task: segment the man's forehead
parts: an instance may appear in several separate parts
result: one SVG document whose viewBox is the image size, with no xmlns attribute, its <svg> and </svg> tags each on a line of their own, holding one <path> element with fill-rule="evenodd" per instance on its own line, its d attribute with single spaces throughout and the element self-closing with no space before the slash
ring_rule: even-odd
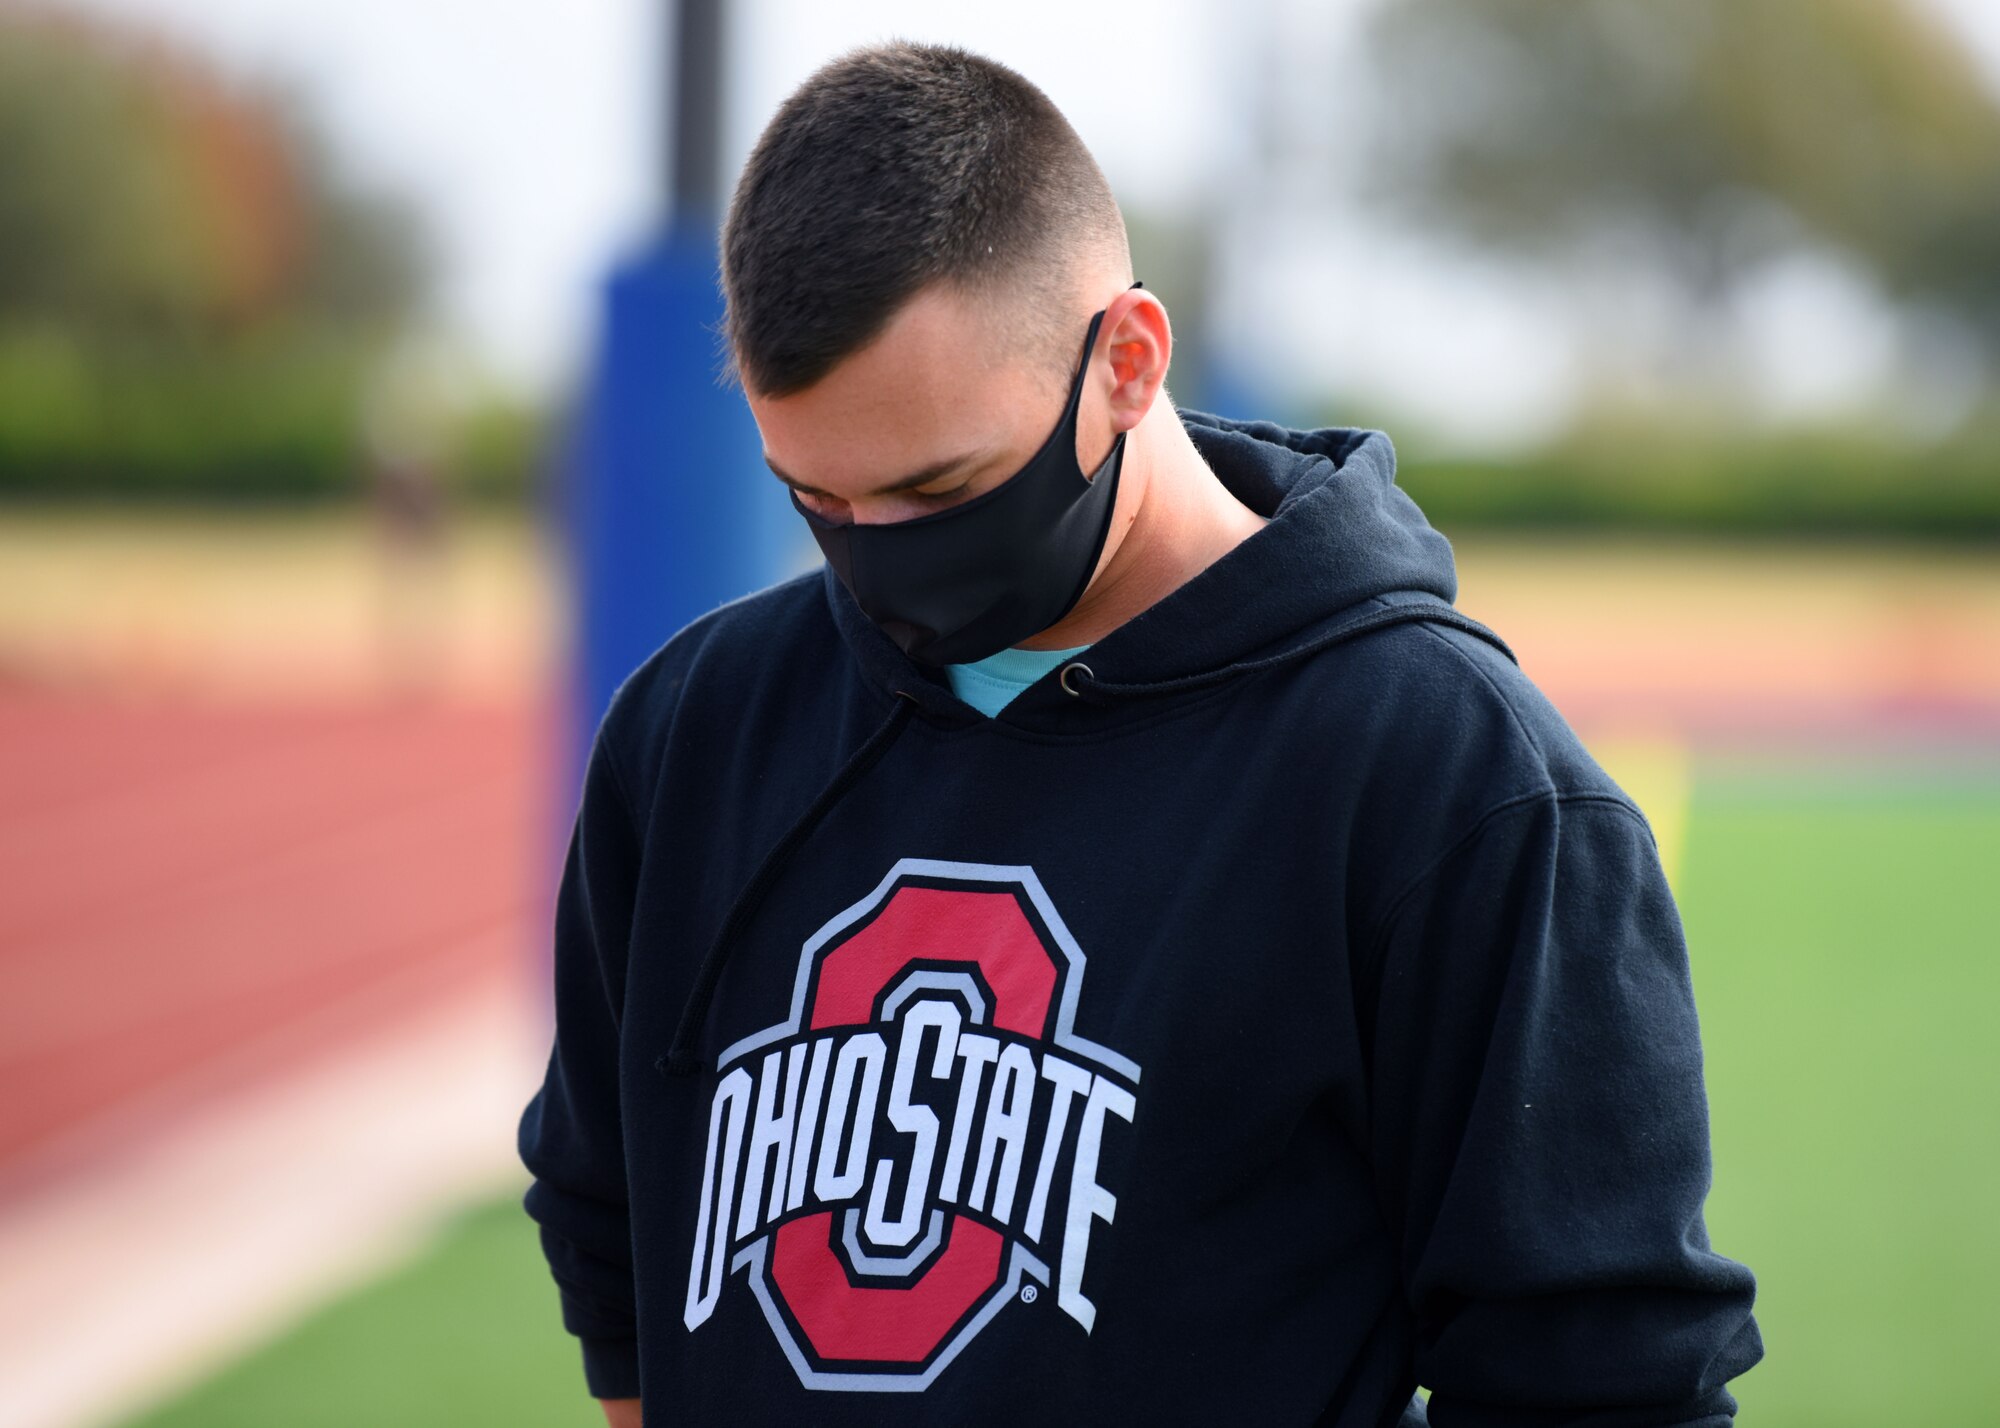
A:
<svg viewBox="0 0 2000 1428">
<path fill-rule="evenodd" d="M 909 298 L 870 341 L 848 355 L 822 380 L 822 384 L 845 377 L 857 385 L 900 384 L 926 380 L 934 374 L 977 374 L 983 377 L 1000 376 L 1016 359 L 1009 329 L 992 303 L 971 298 L 941 286 L 932 286 Z"/>
<path fill-rule="evenodd" d="M 875 341 L 846 358 L 811 388 L 779 398 L 751 396 L 750 405 L 762 435 L 766 464 L 787 484 L 852 497 L 925 484 L 960 468 L 968 468 L 1015 444 L 1017 429 L 1045 422 L 1036 374 L 997 350 L 978 324 L 968 321 L 965 303 L 920 296 L 905 307 Z"/>
</svg>

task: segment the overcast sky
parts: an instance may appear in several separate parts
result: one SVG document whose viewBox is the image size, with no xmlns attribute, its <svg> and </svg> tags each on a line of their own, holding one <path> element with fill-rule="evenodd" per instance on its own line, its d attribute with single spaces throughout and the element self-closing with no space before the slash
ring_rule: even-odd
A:
<svg viewBox="0 0 2000 1428">
<path fill-rule="evenodd" d="M 644 228 L 656 200 L 659 16 L 650 0 L 68 0 L 72 5 L 140 19 L 241 71 L 286 77 L 304 94 L 355 166 L 417 196 L 431 216 L 444 250 L 447 312 L 511 378 L 540 385 L 572 371 L 589 335 L 596 279 Z M 1094 151 L 1126 206 L 1183 210 L 1226 175 L 1255 61 L 1249 40 L 1263 24 L 1338 32 L 1364 0 L 1153 0 L 1136 26 L 1132 7 L 1045 0 L 842 0 L 736 0 L 728 152 L 732 171 L 777 102 L 817 64 L 847 46 L 893 35 L 958 41 L 1020 68 L 1052 95 Z M 1270 294 L 1247 282 L 1241 295 L 1257 320 L 1309 322 L 1315 303 L 1338 304 L 1364 291 L 1399 314 L 1360 372 L 1329 366 L 1327 378 L 1374 385 L 1422 410 L 1444 384 L 1454 392 L 1446 412 L 1476 431 L 1529 417 L 1565 383 L 1559 354 L 1526 340 L 1522 296 L 1497 293 L 1476 272 L 1448 271 L 1420 252 L 1372 252 L 1365 242 L 1334 255 L 1321 243 L 1271 270 L 1304 287 L 1309 301 L 1265 315 Z M 1931 0 L 1959 23 L 2000 87 L 2000 5 L 1988 0 Z M 1805 283 L 1804 308 L 1838 301 L 1838 285 Z"/>
</svg>

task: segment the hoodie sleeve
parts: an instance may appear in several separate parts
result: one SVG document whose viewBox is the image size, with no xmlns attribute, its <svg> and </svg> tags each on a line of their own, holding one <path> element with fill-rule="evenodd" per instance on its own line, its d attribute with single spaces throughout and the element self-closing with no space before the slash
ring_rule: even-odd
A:
<svg viewBox="0 0 2000 1428">
<path fill-rule="evenodd" d="M 1750 1270 L 1711 1251 L 1701 1211 L 1712 1173 L 1700 1042 L 1682 928 L 1648 827 L 1634 807 L 1608 794 L 1557 795 L 1553 791 L 1502 804 L 1410 884 L 1387 912 L 1377 944 L 1371 1132 L 1379 1193 L 1390 1214 L 1414 1328 L 1415 1377 L 1429 1389 L 1432 1428 L 1530 1428 L 1729 1424 L 1737 1404 L 1723 1384 L 1762 1358 Z"/>
<path fill-rule="evenodd" d="M 517 1152 L 534 1179 L 522 1199 L 557 1285 L 564 1327 L 579 1338 L 586 1386 L 598 1399 L 639 1396 L 633 1263 L 619 1097 L 619 1034 L 627 952 L 639 858 L 635 825 L 600 728 L 588 760 L 584 786 L 558 889 L 554 923 L 554 1038 L 543 1083 L 527 1105 L 518 1124 Z"/>
</svg>

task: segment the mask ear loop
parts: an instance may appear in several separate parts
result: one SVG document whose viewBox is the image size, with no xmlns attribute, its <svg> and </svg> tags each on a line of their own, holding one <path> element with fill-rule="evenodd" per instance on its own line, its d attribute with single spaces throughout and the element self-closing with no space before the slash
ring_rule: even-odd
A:
<svg viewBox="0 0 2000 1428">
<path fill-rule="evenodd" d="M 1100 310 L 1090 321 L 1080 361 L 1072 375 L 1069 394 L 1056 431 L 1049 438 L 1052 442 L 1058 433 L 1073 421 L 1078 410 L 1084 381 L 1090 362 L 1105 310 Z"/>
<path fill-rule="evenodd" d="M 1086 338 L 1082 363 L 1074 375 L 1069 401 L 1062 419 L 1062 425 L 1067 425 L 1073 420 L 1080 403 L 1083 375 L 1088 366 L 1102 320 L 1108 310 L 1100 310 L 1092 319 Z M 1085 480 L 1094 484 L 1095 478 L 1117 453 L 1118 447 L 1123 442 L 1122 432 L 1098 472 L 1085 473 Z M 1143 288 L 1143 281 L 1135 281 L 1126 291 Z"/>
</svg>

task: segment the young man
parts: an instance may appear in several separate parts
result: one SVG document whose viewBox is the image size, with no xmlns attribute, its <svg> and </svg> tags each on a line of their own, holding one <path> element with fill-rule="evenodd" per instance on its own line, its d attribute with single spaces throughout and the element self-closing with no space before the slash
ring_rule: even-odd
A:
<svg viewBox="0 0 2000 1428">
<path fill-rule="evenodd" d="M 826 556 L 824 568 L 717 609 L 677 633 L 622 684 L 598 732 L 558 899 L 555 1048 L 519 1129 L 527 1195 L 591 1389 L 619 1424 L 649 1403 L 656 1423 L 1394 1423 L 1450 1425 L 1725 1424 L 1736 1406 L 1724 1384 L 1762 1356 L 1749 1270 L 1710 1251 L 1701 1212 L 1711 1172 L 1700 1047 L 1681 927 L 1645 820 L 1488 631 L 1455 611 L 1451 549 L 1394 484 L 1390 443 L 1374 431 L 1299 431 L 1175 410 L 1163 386 L 1173 342 L 1162 303 L 1132 280 L 1121 217 L 1098 168 L 1048 99 L 1014 72 L 954 48 L 895 43 L 851 53 L 815 73 L 779 110 L 747 163 L 722 234 L 729 349 L 772 465 Z"/>
</svg>

